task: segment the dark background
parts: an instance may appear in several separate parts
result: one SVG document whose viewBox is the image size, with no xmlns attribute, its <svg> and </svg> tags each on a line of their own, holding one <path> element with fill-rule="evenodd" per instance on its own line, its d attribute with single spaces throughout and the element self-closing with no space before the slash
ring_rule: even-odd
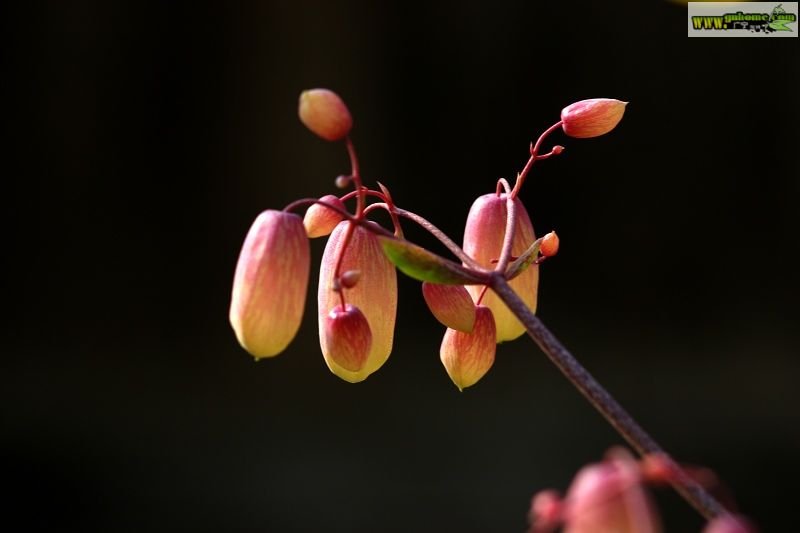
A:
<svg viewBox="0 0 800 533">
<path fill-rule="evenodd" d="M 349 385 L 327 372 L 316 339 L 314 288 L 299 336 L 282 356 L 256 364 L 237 344 L 227 321 L 230 285 L 239 246 L 252 219 L 264 208 L 280 208 L 296 198 L 334 192 L 332 179 L 349 168 L 343 145 L 321 142 L 296 120 L 296 97 L 306 87 L 331 87 L 346 99 L 355 118 L 354 137 L 367 183 L 387 183 L 399 205 L 422 213 L 459 240 L 471 200 L 522 168 L 531 142 L 574 100 L 608 96 L 631 102 L 618 129 L 596 140 L 551 137 L 567 148 L 562 156 L 537 164 L 522 195 L 539 234 L 557 228 L 562 252 L 543 267 L 538 314 L 663 445 L 681 459 L 715 468 L 735 492 L 741 509 L 768 531 L 794 530 L 800 440 L 796 269 L 798 170 L 797 39 L 686 39 L 686 6 L 668 3 L 462 2 L 447 3 L 270 2 L 222 3 L 55 2 L 19 8 L 4 15 L 4 112 L 12 140 L 5 145 L 4 245 L 6 317 L 0 373 L 2 520 L 18 530 L 145 531 L 401 531 L 522 532 L 531 494 L 546 487 L 566 488 L 575 471 L 621 441 L 526 337 L 500 347 L 494 368 L 477 386 L 459 394 L 441 367 L 437 353 L 442 329 L 426 312 L 417 283 L 401 276 L 396 345 L 388 364 L 362 384 Z M 669 491 L 657 492 L 668 531 L 700 531 L 703 522 Z M 315 263 L 324 244 L 314 241 Z"/>
</svg>

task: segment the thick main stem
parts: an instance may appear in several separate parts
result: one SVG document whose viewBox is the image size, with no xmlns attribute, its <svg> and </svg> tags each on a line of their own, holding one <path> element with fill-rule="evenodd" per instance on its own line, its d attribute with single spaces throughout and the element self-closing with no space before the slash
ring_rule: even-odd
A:
<svg viewBox="0 0 800 533">
<path fill-rule="evenodd" d="M 496 273 L 491 278 L 490 286 L 522 323 L 530 336 L 558 368 L 635 450 L 642 455 L 659 454 L 667 463 L 668 467 L 674 475 L 671 483 L 675 490 L 703 516 L 708 520 L 728 512 L 722 505 L 684 472 L 682 468 L 669 457 L 659 445 L 610 394 L 572 355 L 539 319 L 530 310 L 513 290 L 502 276 Z"/>
</svg>

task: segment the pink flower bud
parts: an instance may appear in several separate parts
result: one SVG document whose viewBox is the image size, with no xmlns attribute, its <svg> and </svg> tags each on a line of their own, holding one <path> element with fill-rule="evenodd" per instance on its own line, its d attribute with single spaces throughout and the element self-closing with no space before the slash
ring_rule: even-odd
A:
<svg viewBox="0 0 800 533">
<path fill-rule="evenodd" d="M 366 363 L 372 341 L 372 335 L 367 320 L 358 308 L 347 303 L 344 309 L 340 305 L 331 310 L 329 314 L 325 317 L 323 326 L 326 345 L 329 359 L 350 372 L 357 372 L 363 368 Z"/>
<path fill-rule="evenodd" d="M 539 249 L 542 255 L 546 257 L 551 257 L 557 254 L 559 247 L 559 239 L 555 231 L 553 231 L 545 235 L 543 238 Z"/>
<path fill-rule="evenodd" d="M 476 307 L 476 320 L 471 334 L 448 328 L 444 336 L 440 350 L 440 358 L 450 378 L 462 392 L 464 388 L 474 385 L 486 374 L 493 364 L 495 358 L 496 344 L 495 322 L 492 316 L 492 311 L 487 307 L 481 305 Z"/>
<path fill-rule="evenodd" d="M 347 107 L 337 94 L 327 89 L 313 89 L 302 92 L 300 96 L 298 113 L 301 121 L 313 132 L 324 139 L 330 141 L 337 141 L 347 136 L 352 126 L 352 118 Z"/>
<path fill-rule="evenodd" d="M 565 499 L 564 517 L 566 522 L 564 533 L 597 533 L 604 532 L 627 533 L 656 533 L 661 531 L 660 522 L 650 498 L 643 488 L 636 463 L 631 457 L 620 456 L 582 468 L 575 477 Z"/>
<path fill-rule="evenodd" d="M 757 529 L 746 520 L 739 516 L 729 515 L 725 515 L 717 518 L 708 523 L 707 526 L 703 529 L 703 533 L 757 533 Z"/>
<path fill-rule="evenodd" d="M 501 253 L 506 225 L 506 194 L 498 196 L 492 193 L 484 195 L 475 200 L 468 215 L 465 232 L 463 250 L 485 268 L 494 268 Z M 491 309 L 496 324 L 497 342 L 501 342 L 515 339 L 525 332 L 525 328 L 499 298 L 491 291 L 487 291 L 481 303 Z M 536 309 L 539 273 L 537 265 L 532 265 L 511 281 L 511 286 L 534 313 Z M 527 212 L 517 197 L 516 202 L 517 224 L 511 253 L 514 257 L 521 255 L 535 240 L 534 230 Z M 482 290 L 482 286 L 466 286 L 473 299 L 476 302 Z"/>
<path fill-rule="evenodd" d="M 310 246 L 301 218 L 295 214 L 267 209 L 257 217 L 249 231 L 242 247 L 235 272 L 229 318 L 240 344 L 257 359 L 276 355 L 284 350 L 299 329 L 304 309 L 310 266 Z"/>
<path fill-rule="evenodd" d="M 314 203 L 306 212 L 303 222 L 309 238 L 315 238 L 329 235 L 340 221 L 343 220 L 343 216 L 337 212 L 321 204 Z M 345 204 L 335 195 L 325 195 L 318 200 L 339 208 L 346 212 Z"/>
<path fill-rule="evenodd" d="M 577 138 L 587 138 L 599 136 L 609 132 L 618 124 L 624 113 L 627 102 L 611 99 L 600 98 L 578 101 L 564 108 L 561 113 L 562 127 L 565 134 Z"/>
<path fill-rule="evenodd" d="M 357 283 L 352 289 L 344 289 L 346 301 L 361 310 L 367 321 L 372 334 L 372 342 L 365 366 L 357 371 L 350 371 L 331 359 L 329 346 L 325 335 L 324 320 L 332 309 L 341 303 L 338 293 L 330 290 L 339 254 L 349 222 L 344 220 L 334 230 L 328 240 L 321 263 L 318 296 L 318 311 L 321 348 L 327 364 L 332 372 L 340 378 L 353 383 L 362 381 L 382 366 L 387 359 L 392 349 L 397 302 L 397 280 L 395 266 L 387 259 L 377 238 L 373 233 L 359 226 L 355 227 L 349 244 L 344 254 L 341 271 L 359 270 L 361 274 Z"/>
<path fill-rule="evenodd" d="M 532 497 L 528 518 L 529 522 L 532 526 L 530 531 L 541 532 L 551 532 L 556 530 L 562 521 L 562 502 L 560 494 L 556 491 L 548 489 L 539 492 Z"/>
<path fill-rule="evenodd" d="M 435 318 L 445 326 L 463 332 L 472 332 L 476 318 L 475 305 L 467 290 L 461 285 L 445 285 L 423 282 L 422 287 L 424 299 Z"/>
</svg>

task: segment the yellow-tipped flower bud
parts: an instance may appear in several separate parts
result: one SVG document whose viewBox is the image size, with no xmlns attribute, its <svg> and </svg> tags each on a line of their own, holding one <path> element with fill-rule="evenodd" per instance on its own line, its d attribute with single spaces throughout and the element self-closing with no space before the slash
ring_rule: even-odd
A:
<svg viewBox="0 0 800 533">
<path fill-rule="evenodd" d="M 475 384 L 486 374 L 493 364 L 495 357 L 496 347 L 495 336 L 496 338 L 495 322 L 492 316 L 492 311 L 487 307 L 481 305 L 476 307 L 476 320 L 471 334 L 448 328 L 444 336 L 440 350 L 440 358 L 450 378 L 460 390 Z"/>
<path fill-rule="evenodd" d="M 339 222 L 343 220 L 343 216 L 339 213 L 319 203 L 314 203 L 306 212 L 303 221 L 307 234 L 309 238 L 315 238 L 329 235 Z M 336 195 L 327 195 L 320 198 L 319 200 L 342 210 L 347 211 L 344 204 Z"/>
<path fill-rule="evenodd" d="M 472 332 L 476 318 L 475 305 L 467 290 L 462 285 L 445 285 L 423 282 L 422 289 L 424 298 L 434 317 L 446 327 L 467 333 Z"/>
<path fill-rule="evenodd" d="M 234 278 L 229 318 L 240 344 L 257 359 L 276 355 L 285 349 L 297 333 L 302 319 L 310 270 L 310 246 L 301 218 L 295 214 L 267 209 L 257 217 L 246 236 L 238 261 Z"/>
<path fill-rule="evenodd" d="M 369 325 L 362 312 L 356 307 L 347 303 L 344 309 L 340 305 L 331 310 L 329 314 L 325 317 L 323 326 L 326 346 L 328 350 L 328 358 L 349 372 L 357 372 L 363 368 L 367 361 L 372 341 L 372 337 Z"/>
<path fill-rule="evenodd" d="M 506 225 L 506 195 L 487 194 L 476 199 L 471 208 L 467 219 L 463 250 L 482 266 L 491 269 L 495 267 L 501 253 Z M 516 339 L 525 332 L 525 328 L 493 291 L 487 291 L 481 303 L 491 309 L 496 323 L 497 342 L 501 342 Z M 537 265 L 532 265 L 508 283 L 532 311 L 536 312 L 539 270 Z M 517 224 L 511 253 L 513 257 L 521 255 L 535 240 L 534 230 L 528 214 L 518 197 L 516 202 Z M 480 297 L 483 287 L 477 285 L 466 287 L 475 302 Z"/>
<path fill-rule="evenodd" d="M 344 253 L 340 272 L 360 271 L 358 283 L 344 292 L 347 303 L 359 308 L 368 322 L 372 335 L 372 342 L 366 364 L 359 371 L 349 371 L 330 358 L 330 349 L 325 335 L 324 320 L 333 308 L 341 304 L 339 294 L 331 290 L 336 264 L 349 222 L 344 220 L 334 230 L 328 240 L 321 263 L 318 296 L 318 311 L 321 349 L 331 372 L 350 383 L 361 382 L 385 363 L 392 349 L 397 303 L 397 279 L 395 267 L 386 257 L 376 236 L 371 232 L 359 226 L 355 227 L 349 244 Z"/>
<path fill-rule="evenodd" d="M 313 132 L 324 139 L 330 141 L 341 140 L 347 136 L 352 126 L 352 117 L 347 107 L 337 94 L 327 89 L 311 89 L 301 93 L 299 100 L 298 114 L 301 121 Z"/>
<path fill-rule="evenodd" d="M 599 98 L 579 101 L 564 108 L 561 113 L 562 127 L 565 134 L 577 138 L 587 138 L 599 136 L 609 132 L 619 123 L 624 113 L 627 102 L 611 99 Z"/>
</svg>

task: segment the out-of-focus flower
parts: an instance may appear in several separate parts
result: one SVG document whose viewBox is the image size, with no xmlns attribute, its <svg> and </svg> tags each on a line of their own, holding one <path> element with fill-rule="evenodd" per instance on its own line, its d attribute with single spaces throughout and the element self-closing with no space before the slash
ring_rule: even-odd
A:
<svg viewBox="0 0 800 533">
<path fill-rule="evenodd" d="M 350 304 L 346 304 L 345 309 L 340 305 L 331 310 L 325 318 L 323 327 L 326 347 L 328 351 L 328 358 L 344 369 L 351 372 L 357 372 L 363 368 L 366 363 L 372 341 L 372 336 L 367 320 L 358 308 Z"/>
<path fill-rule="evenodd" d="M 229 316 L 230 321 L 240 344 L 257 359 L 276 355 L 283 351 L 295 336 L 300 325 L 304 308 L 310 268 L 310 254 L 309 243 L 301 218 L 295 214 L 272 210 L 261 212 L 252 225 L 242 247 L 235 272 Z"/>
<path fill-rule="evenodd" d="M 501 253 L 506 225 L 506 195 L 486 194 L 475 200 L 468 215 L 465 231 L 463 250 L 482 266 L 489 269 L 493 268 Z M 496 325 L 497 342 L 501 342 L 516 339 L 525 332 L 525 328 L 501 300 L 491 291 L 487 291 L 481 303 L 491 309 Z M 517 221 L 515 235 L 511 252 L 512 256 L 520 256 L 536 239 L 528 213 L 518 197 L 514 201 L 516 205 Z M 530 309 L 536 312 L 539 270 L 537 265 L 532 265 L 510 282 L 511 286 Z M 482 292 L 483 286 L 466 286 L 475 302 Z"/>
<path fill-rule="evenodd" d="M 445 285 L 423 282 L 422 287 L 424 299 L 435 318 L 444 325 L 449 328 L 468 333 L 473 330 L 476 317 L 475 305 L 467 290 L 462 285 Z"/>
<path fill-rule="evenodd" d="M 579 101 L 564 108 L 561 113 L 562 127 L 565 134 L 577 138 L 587 138 L 599 136 L 609 132 L 619 123 L 624 113 L 627 102 L 620 101 L 614 99 L 599 98 Z"/>
<path fill-rule="evenodd" d="M 315 238 L 329 235 L 339 222 L 343 221 L 343 216 L 339 213 L 321 204 L 315 203 L 306 211 L 303 221 L 308 237 Z M 336 195 L 327 195 L 320 198 L 319 200 L 342 210 L 347 211 L 344 204 Z"/>
<path fill-rule="evenodd" d="M 703 530 L 703 533 L 757 533 L 757 529 L 747 520 L 740 516 L 728 515 L 724 515 L 709 522 Z"/>
<path fill-rule="evenodd" d="M 589 465 L 581 469 L 574 478 L 564 501 L 564 510 L 563 517 L 565 521 L 564 533 L 656 533 L 661 531 L 660 521 L 650 498 L 643 486 L 637 464 L 633 458 L 626 452 L 617 451 L 613 456 L 600 463 Z"/>
<path fill-rule="evenodd" d="M 330 141 L 341 140 L 347 136 L 352 126 L 352 117 L 346 105 L 336 93 L 327 89 L 318 88 L 304 91 L 300 94 L 298 112 L 300 120 L 313 132 L 324 139 Z"/>
<path fill-rule="evenodd" d="M 440 358 L 448 374 L 454 383 L 460 390 L 473 385 L 485 375 L 493 364 L 495 358 L 496 344 L 495 322 L 492 316 L 492 312 L 487 306 L 479 305 L 476 309 L 476 316 L 474 326 L 471 334 L 449 328 L 445 333 L 440 350 Z"/>
<path fill-rule="evenodd" d="M 397 302 L 397 280 L 394 266 L 385 255 L 375 234 L 359 226 L 355 227 L 349 244 L 345 250 L 340 272 L 356 270 L 361 272 L 357 284 L 344 292 L 347 302 L 360 309 L 367 321 L 372 335 L 372 343 L 365 365 L 358 371 L 347 370 L 331 358 L 325 331 L 325 319 L 333 308 L 341 304 L 339 294 L 332 289 L 336 265 L 349 222 L 343 220 L 331 233 L 324 252 L 321 264 L 318 294 L 318 313 L 321 349 L 331 371 L 340 378 L 353 383 L 362 381 L 385 363 L 392 349 Z"/>
</svg>

